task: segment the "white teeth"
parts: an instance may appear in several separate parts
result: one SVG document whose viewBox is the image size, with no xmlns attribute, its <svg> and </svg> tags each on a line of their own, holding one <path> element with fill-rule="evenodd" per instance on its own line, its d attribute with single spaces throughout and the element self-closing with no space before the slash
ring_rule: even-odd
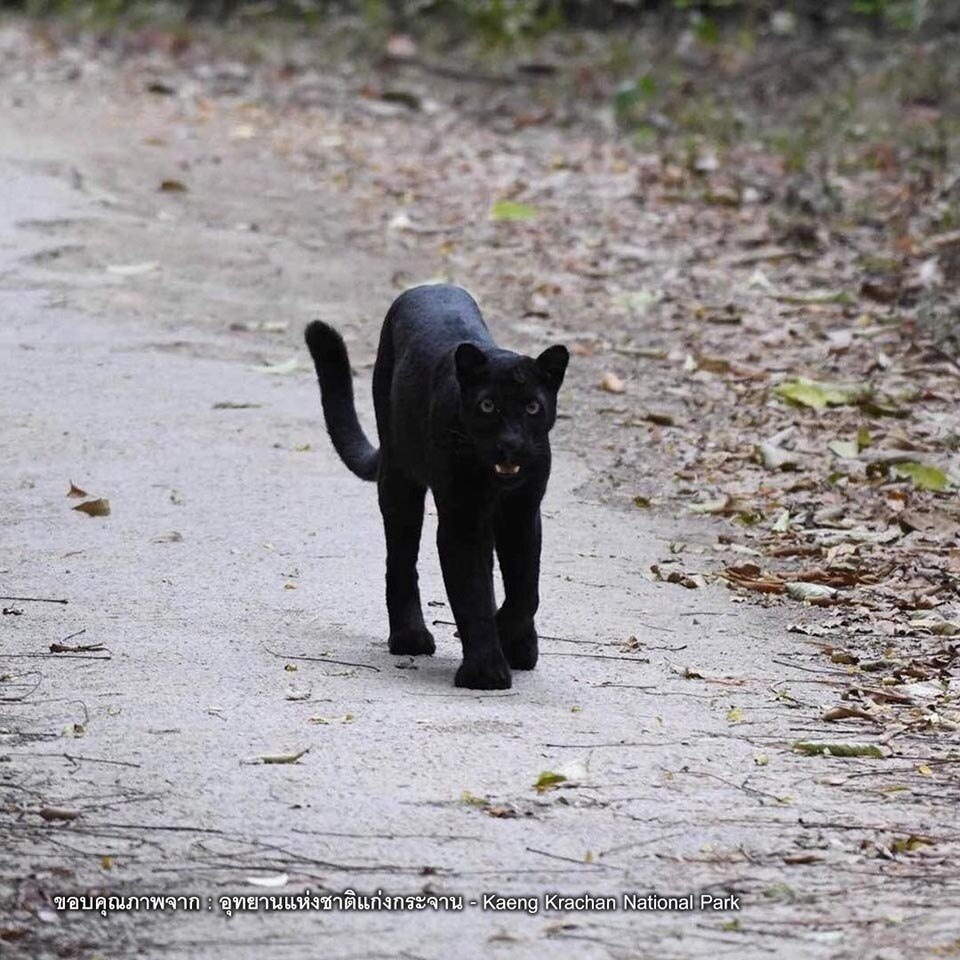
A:
<svg viewBox="0 0 960 960">
<path fill-rule="evenodd" d="M 516 464 L 503 464 L 499 463 L 495 465 L 495 470 L 498 475 L 505 476 L 514 476 L 519 472 L 520 466 Z"/>
</svg>

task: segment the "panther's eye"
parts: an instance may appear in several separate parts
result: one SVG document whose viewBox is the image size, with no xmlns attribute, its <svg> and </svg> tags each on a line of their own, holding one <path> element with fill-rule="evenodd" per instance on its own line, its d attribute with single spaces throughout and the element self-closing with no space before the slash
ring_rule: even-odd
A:
<svg viewBox="0 0 960 960">
<path fill-rule="evenodd" d="M 485 398 L 479 402 L 479 409 L 486 414 L 492 414 L 496 408 L 495 403 L 489 398 Z"/>
<path fill-rule="evenodd" d="M 526 404 L 526 412 L 531 415 L 534 415 L 540 412 L 541 407 L 538 401 L 534 400 Z"/>
</svg>

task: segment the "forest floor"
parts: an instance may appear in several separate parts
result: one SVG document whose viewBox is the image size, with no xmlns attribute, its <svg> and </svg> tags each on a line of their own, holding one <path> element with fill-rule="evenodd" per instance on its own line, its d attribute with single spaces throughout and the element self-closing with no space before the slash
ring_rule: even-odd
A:
<svg viewBox="0 0 960 960">
<path fill-rule="evenodd" d="M 778 128 L 768 64 L 691 49 L 626 83 L 614 56 L 598 68 L 596 40 L 554 41 L 529 58 L 468 67 L 399 38 L 334 59 L 314 40 L 240 30 L 221 38 L 149 27 L 102 38 L 8 20 L 0 29 L 0 413 L 4 420 L 0 648 L 0 951 L 29 956 L 305 956 L 468 956 L 543 957 L 546 941 L 574 941 L 578 957 L 886 957 L 957 954 L 957 697 L 960 439 L 956 283 L 960 268 L 960 189 L 942 74 L 915 71 L 893 89 L 880 68 L 839 71 L 829 48 L 780 49 L 775 74 L 786 106 Z M 457 653 L 427 523 L 421 573 L 441 642 L 430 662 L 393 661 L 383 648 L 382 549 L 373 490 L 348 475 L 328 446 L 300 330 L 315 315 L 339 325 L 351 348 L 364 422 L 379 321 L 396 292 L 430 278 L 459 282 L 477 296 L 498 342 L 529 353 L 560 340 L 574 353 L 555 434 L 556 470 L 546 506 L 541 668 L 501 695 L 452 689 Z M 467 904 L 463 913 L 252 913 L 225 919 L 219 897 L 298 890 L 462 894 L 712 894 L 740 898 L 741 910 L 652 912 L 496 911 Z M 59 913 L 55 896 L 104 892 L 200 895 L 201 912 Z M 695 73 L 742 91 L 741 113 L 763 101 L 769 121 L 755 129 L 689 79 Z M 110 514 L 90 517 L 70 509 L 104 498 Z"/>
</svg>

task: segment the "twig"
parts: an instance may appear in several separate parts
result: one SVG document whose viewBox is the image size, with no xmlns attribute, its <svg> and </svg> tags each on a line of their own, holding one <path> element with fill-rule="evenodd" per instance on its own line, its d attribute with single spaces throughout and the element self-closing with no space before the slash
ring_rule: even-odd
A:
<svg viewBox="0 0 960 960">
<path fill-rule="evenodd" d="M 627 742 L 627 741 L 603 743 L 572 743 L 568 744 L 558 743 L 544 743 L 543 747 L 547 748 L 562 749 L 585 749 L 608 748 L 631 747 L 661 747 L 688 743 L 688 740 L 675 740 L 673 741 Z"/>
<path fill-rule="evenodd" d="M 357 663 L 328 658 L 303 655 L 293 655 L 272 650 L 264 645 L 262 645 L 264 650 L 273 656 L 281 659 L 320 662 L 343 666 L 367 669 L 371 670 L 375 672 L 380 672 L 380 668 L 370 664 Z"/>
<path fill-rule="evenodd" d="M 120 796 L 112 799 L 108 798 L 103 802 L 85 806 L 83 810 L 106 810 L 127 804 L 162 799 L 167 794 L 161 793 L 143 794 L 131 796 Z"/>
<path fill-rule="evenodd" d="M 601 654 L 594 654 L 567 652 L 550 651 L 542 651 L 541 656 L 570 657 L 627 661 L 639 664 L 648 663 L 650 662 L 649 658 L 643 658 L 624 656 L 617 656 Z"/>
<path fill-rule="evenodd" d="M 604 869 L 605 865 L 587 862 L 583 860 L 552 853 L 534 848 L 526 847 L 526 851 L 552 859 L 576 864 L 580 866 L 596 869 Z"/>
<path fill-rule="evenodd" d="M 483 837 L 478 835 L 454 834 L 444 831 L 441 838 L 435 833 L 381 833 L 377 832 L 365 833 L 315 830 L 295 828 L 291 828 L 291 832 L 295 834 L 314 836 L 359 839 L 395 840 L 410 839 L 426 839 L 446 841 L 464 840 L 469 841 L 482 841 Z M 459 806 L 460 801 L 454 801 L 453 805 Z"/>
<path fill-rule="evenodd" d="M 832 676 L 849 677 L 849 675 L 841 671 L 806 667 L 780 660 L 774 659 L 772 662 L 779 665 L 806 672 Z"/>
<path fill-rule="evenodd" d="M 5 596 L 0 596 L 0 600 L 5 600 L 27 602 L 42 602 L 64 604 L 70 602 L 66 599 L 61 599 L 38 597 L 27 597 Z"/>
<path fill-rule="evenodd" d="M 675 629 L 654 624 L 649 623 L 641 620 L 635 622 L 640 626 L 650 630 L 654 630 L 662 632 L 673 633 L 677 632 Z"/>
<path fill-rule="evenodd" d="M 115 760 L 78 755 L 73 755 L 66 753 L 40 753 L 16 752 L 8 755 L 15 757 L 23 757 L 41 759 L 54 759 L 62 757 L 68 761 L 75 764 L 80 761 L 140 768 L 142 764 L 126 761 Z"/>
<path fill-rule="evenodd" d="M 140 768 L 141 764 L 133 762 L 91 757 L 64 753 L 63 757 L 69 761 L 74 763 L 81 761 L 130 767 L 136 768 Z M 49 756 L 56 756 L 56 754 L 36 754 L 32 756 L 40 757 Z"/>
<path fill-rule="evenodd" d="M 578 639 L 538 633 L 538 639 L 543 640 L 579 644 L 606 646 L 621 646 L 624 641 L 609 641 Z M 640 625 L 648 628 L 665 632 L 677 632 L 669 628 L 644 623 L 641 620 Z M 443 625 L 456 627 L 455 621 L 440 619 L 431 620 L 431 625 Z M 549 653 L 544 652 L 544 655 L 565 656 L 578 656 L 577 654 Z M 650 647 L 646 649 L 684 649 L 682 648 Z M 579 656 L 593 656 L 584 654 Z"/>
<path fill-rule="evenodd" d="M 724 785 L 744 792 L 750 795 L 773 800 L 778 803 L 782 803 L 784 798 L 756 788 L 748 786 L 746 783 L 740 784 L 725 779 L 717 775 L 704 771 L 686 771 L 691 773 L 695 776 L 703 776 L 714 780 Z"/>
<path fill-rule="evenodd" d="M 43 674 L 37 670 L 30 670 L 20 676 L 25 677 L 36 676 L 36 681 L 30 689 L 25 693 L 17 696 L 9 697 L 0 697 L 0 702 L 13 703 L 26 701 L 39 687 L 43 681 Z M 25 686 L 28 684 L 21 682 L 14 682 L 19 678 L 11 676 L 5 680 L 11 687 L 18 686 Z"/>
<path fill-rule="evenodd" d="M 679 831 L 672 833 L 667 833 L 643 840 L 633 841 L 616 846 L 600 852 L 597 856 L 605 857 L 611 854 L 665 840 L 672 839 L 679 836 L 685 836 L 687 831 Z"/>
<path fill-rule="evenodd" d="M 670 690 L 659 690 L 654 687 L 647 687 L 639 686 L 635 687 L 625 684 L 614 684 L 602 683 L 594 686 L 605 687 L 619 687 L 623 688 L 649 690 L 648 696 L 669 697 L 675 697 L 705 700 L 714 700 L 721 694 L 701 694 L 689 692 Z"/>
<path fill-rule="evenodd" d="M 112 655 L 100 656 L 91 656 L 79 654 L 48 653 L 25 652 L 27 653 L 0 654 L 0 658 L 55 658 L 59 660 L 70 660 L 74 659 L 95 660 L 112 660 Z"/>
<path fill-rule="evenodd" d="M 59 642 L 52 643 L 49 648 L 51 653 L 70 653 L 99 652 L 105 650 L 104 645 L 99 643 L 95 644 L 85 644 L 71 645 L 66 642 L 87 632 L 85 627 L 69 635 Z"/>
<path fill-rule="evenodd" d="M 880 831 L 887 831 L 891 829 L 890 824 L 871 824 L 825 821 L 806 821 L 802 816 L 797 819 L 798 825 L 806 829 L 826 829 L 849 830 Z"/>
<path fill-rule="evenodd" d="M 83 831 L 88 831 L 94 828 L 127 829 L 134 830 L 180 832 L 219 835 L 224 835 L 224 831 L 219 829 L 174 825 L 153 825 L 141 823 L 137 824 L 132 824 L 104 822 L 95 823 L 85 822 L 82 826 Z"/>
<path fill-rule="evenodd" d="M 293 852 L 278 845 L 264 841 L 238 839 L 234 841 L 250 849 L 246 851 L 237 850 L 232 852 L 209 849 L 203 841 L 197 841 L 196 846 L 214 858 L 224 858 L 273 851 L 284 856 L 265 858 L 259 863 L 252 864 L 234 860 L 198 859 L 200 863 L 216 868 L 241 869 L 264 869 L 268 863 L 296 863 L 307 864 L 333 870 L 358 873 L 375 873 L 382 872 L 422 874 L 423 869 L 422 865 L 411 865 L 382 863 L 366 864 L 355 864 L 326 861 Z M 451 872 L 444 868 L 433 868 L 435 875 L 446 874 Z"/>
<path fill-rule="evenodd" d="M 618 646 L 622 645 L 623 641 L 605 641 L 584 639 L 580 639 L 557 637 L 538 634 L 539 639 L 557 642 L 562 642 L 580 645 L 607 646 Z"/>
</svg>

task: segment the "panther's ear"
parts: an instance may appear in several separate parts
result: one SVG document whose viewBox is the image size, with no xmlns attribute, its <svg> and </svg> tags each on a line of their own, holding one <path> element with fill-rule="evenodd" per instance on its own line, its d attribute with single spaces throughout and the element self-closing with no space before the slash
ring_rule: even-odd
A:
<svg viewBox="0 0 960 960">
<path fill-rule="evenodd" d="M 477 376 L 488 363 L 487 355 L 474 343 L 465 342 L 458 345 L 455 351 L 455 363 L 458 379 L 461 384 L 467 384 L 475 380 Z"/>
<path fill-rule="evenodd" d="M 555 345 L 548 348 L 539 355 L 536 361 L 539 368 L 546 376 L 553 389 L 558 390 L 562 383 L 569 359 L 569 353 L 566 347 L 561 345 Z"/>
</svg>

